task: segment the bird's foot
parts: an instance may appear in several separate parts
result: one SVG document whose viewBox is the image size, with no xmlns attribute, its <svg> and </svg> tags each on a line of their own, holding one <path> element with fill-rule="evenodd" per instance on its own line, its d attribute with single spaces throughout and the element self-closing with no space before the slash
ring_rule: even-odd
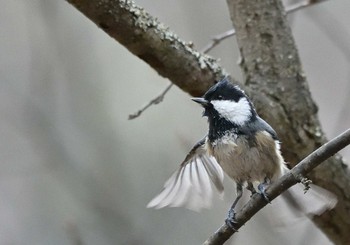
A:
<svg viewBox="0 0 350 245">
<path fill-rule="evenodd" d="M 234 209 L 232 208 L 231 208 L 228 213 L 228 216 L 226 220 L 225 221 L 225 222 L 232 230 L 236 232 L 238 231 L 234 226 L 238 223 L 235 218 L 236 213 Z"/>
<path fill-rule="evenodd" d="M 304 177 L 300 179 L 300 183 L 304 185 L 304 195 L 310 188 L 310 184 L 312 184 L 312 181 L 309 179 L 305 177 Z"/>
<path fill-rule="evenodd" d="M 263 197 L 268 203 L 272 203 L 271 202 L 267 194 L 266 193 L 266 187 L 269 185 L 266 183 L 262 183 L 258 185 L 258 189 L 260 192 L 260 193 Z"/>
</svg>

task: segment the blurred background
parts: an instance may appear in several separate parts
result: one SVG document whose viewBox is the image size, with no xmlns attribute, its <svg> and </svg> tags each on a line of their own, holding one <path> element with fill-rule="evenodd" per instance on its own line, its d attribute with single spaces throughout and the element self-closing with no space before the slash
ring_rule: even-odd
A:
<svg viewBox="0 0 350 245">
<path fill-rule="evenodd" d="M 0 0 L 0 139 L 0 244 L 102 244 L 156 244 L 200 244 L 221 225 L 234 198 L 232 181 L 227 180 L 224 202 L 216 198 L 212 209 L 197 213 L 181 208 L 168 208 L 160 210 L 146 209 L 146 205 L 161 189 L 165 181 L 178 166 L 194 143 L 205 134 L 207 127 L 206 120 L 201 117 L 201 108 L 190 100 L 188 95 L 173 87 L 162 103 L 149 109 L 137 119 L 129 121 L 128 117 L 161 92 L 169 83 L 146 64 L 131 54 L 122 46 L 108 36 L 67 2 L 54 0 L 20 0 L 10 1 Z M 350 2 L 345 0 L 333 0 L 301 10 L 289 16 L 290 21 L 313 96 L 319 106 L 319 115 L 326 134 L 331 139 L 350 125 L 349 101 L 350 97 L 350 42 L 349 17 Z M 138 4 L 167 25 L 185 41 L 193 41 L 199 51 L 215 36 L 232 27 L 225 1 L 203 0 L 137 0 Z M 239 244 L 331 244 L 307 219 L 292 219 L 277 225 L 268 219 L 283 208 L 265 209 L 240 230 L 233 240 Z M 239 55 L 235 40 L 231 37 L 210 53 L 236 78 L 242 78 L 237 62 Z M 342 152 L 344 157 L 350 157 L 350 148 Z"/>
</svg>

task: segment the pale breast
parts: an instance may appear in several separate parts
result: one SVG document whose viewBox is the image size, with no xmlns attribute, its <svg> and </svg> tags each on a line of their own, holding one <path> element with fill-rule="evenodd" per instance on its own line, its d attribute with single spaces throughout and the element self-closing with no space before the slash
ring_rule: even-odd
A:
<svg viewBox="0 0 350 245">
<path fill-rule="evenodd" d="M 225 137 L 212 143 L 208 143 L 208 151 L 216 158 L 226 174 L 236 181 L 242 183 L 247 181 L 254 182 L 263 182 L 266 177 L 273 180 L 280 176 L 283 166 L 283 159 L 279 150 L 279 143 L 272 138 L 267 132 L 262 131 L 257 133 L 254 140 L 248 140 L 248 137 L 238 136 L 234 137 L 230 136 Z"/>
</svg>

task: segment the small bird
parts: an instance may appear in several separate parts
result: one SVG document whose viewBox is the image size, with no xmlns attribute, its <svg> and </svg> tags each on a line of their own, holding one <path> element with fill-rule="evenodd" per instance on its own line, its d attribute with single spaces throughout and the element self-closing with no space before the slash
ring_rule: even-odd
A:
<svg viewBox="0 0 350 245">
<path fill-rule="evenodd" d="M 280 151 L 280 142 L 274 129 L 258 115 L 251 101 L 244 92 L 237 86 L 232 84 L 228 79 L 224 78 L 208 90 L 203 97 L 191 99 L 204 107 L 203 116 L 208 117 L 209 129 L 207 135 L 194 146 L 181 164 L 179 169 L 173 174 L 165 184 L 162 192 L 149 203 L 147 207 L 162 208 L 167 206 L 176 207 L 183 206 L 196 211 L 211 207 L 212 191 L 212 183 L 220 193 L 224 190 L 223 184 L 224 172 L 235 182 L 237 195 L 230 209 L 226 223 L 233 227 L 235 220 L 235 207 L 241 197 L 245 186 L 253 195 L 257 192 L 255 188 L 258 183 L 258 190 L 268 202 L 268 197 L 265 192 L 266 187 L 288 171 L 287 167 Z M 316 185 L 316 190 L 312 191 L 309 203 L 299 205 L 312 210 L 304 212 L 318 214 L 335 206 L 336 202 L 334 195 Z M 297 196 L 294 191 L 289 196 Z M 298 198 L 291 203 L 299 202 Z"/>
</svg>

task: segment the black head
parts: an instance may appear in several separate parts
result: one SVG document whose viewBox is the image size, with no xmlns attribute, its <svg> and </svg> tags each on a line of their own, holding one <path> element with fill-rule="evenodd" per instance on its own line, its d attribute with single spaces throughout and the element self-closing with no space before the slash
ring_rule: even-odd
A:
<svg viewBox="0 0 350 245">
<path fill-rule="evenodd" d="M 238 102 L 241 98 L 246 97 L 245 93 L 236 85 L 232 84 L 227 78 L 224 78 L 216 84 L 209 89 L 203 96 L 204 99 L 208 101 L 217 100 L 231 100 L 235 102 Z"/>
<path fill-rule="evenodd" d="M 234 85 L 226 78 L 225 78 L 213 86 L 206 92 L 202 98 L 193 98 L 194 101 L 200 104 L 204 107 L 204 111 L 203 116 L 207 116 L 210 124 L 210 129 L 216 131 L 223 131 L 241 127 L 250 122 L 256 118 L 256 113 L 254 108 L 251 102 L 244 92 L 238 86 Z"/>
</svg>

